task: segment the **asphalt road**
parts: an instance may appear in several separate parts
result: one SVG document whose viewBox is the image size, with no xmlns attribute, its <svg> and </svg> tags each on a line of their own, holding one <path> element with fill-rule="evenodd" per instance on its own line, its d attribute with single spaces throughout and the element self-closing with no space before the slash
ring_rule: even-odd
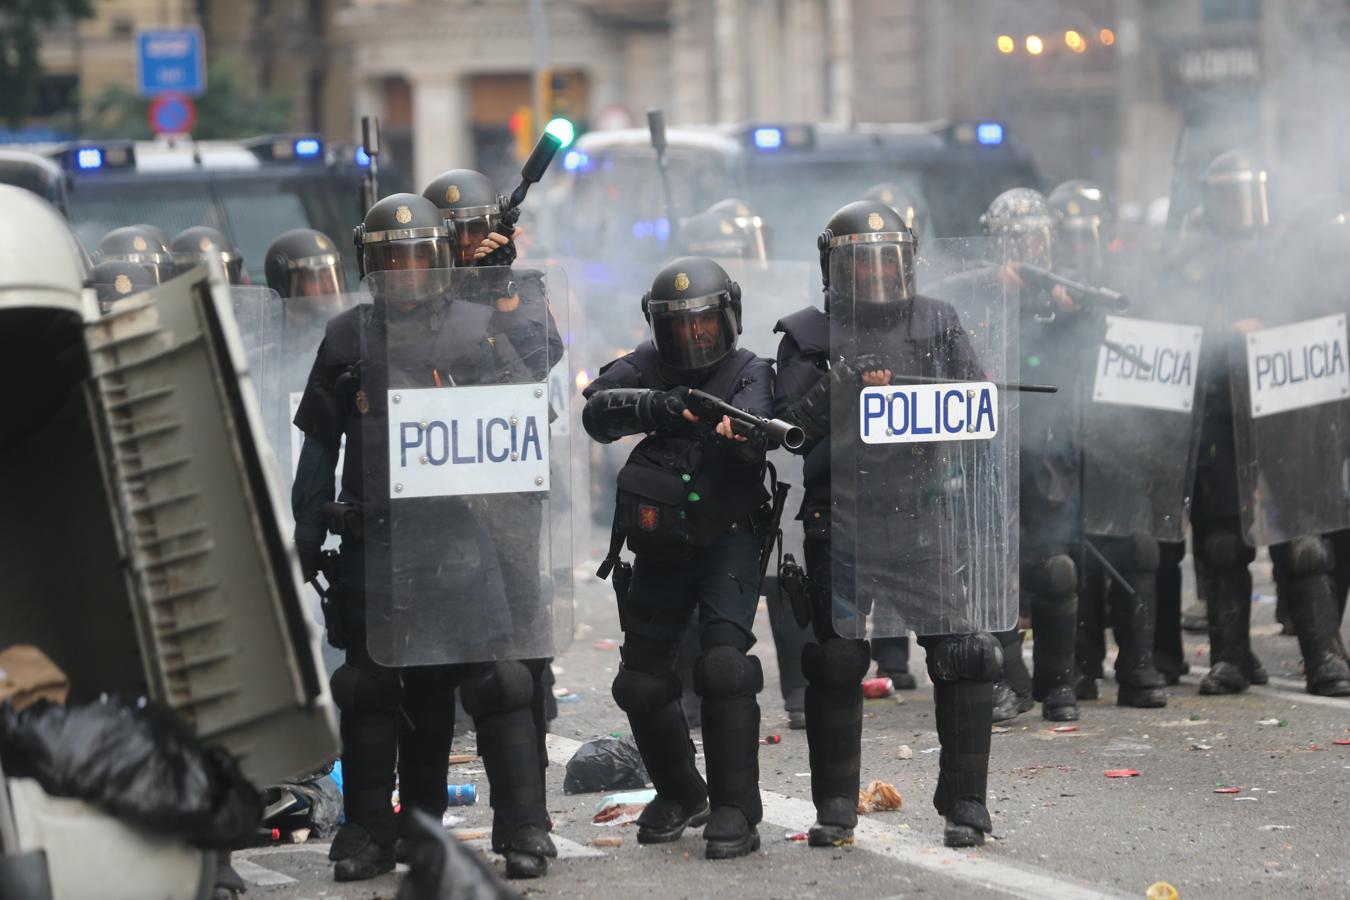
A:
<svg viewBox="0 0 1350 900">
<path fill-rule="evenodd" d="M 528 896 L 607 898 L 733 896 L 740 898 L 937 897 L 1143 897 L 1150 884 L 1167 880 L 1185 898 L 1345 897 L 1350 879 L 1347 816 L 1350 811 L 1350 747 L 1333 743 L 1350 739 L 1350 701 L 1308 697 L 1302 690 L 1297 644 L 1274 626 L 1268 565 L 1258 567 L 1253 631 L 1255 648 L 1272 675 L 1271 684 L 1236 697 L 1199 697 L 1196 687 L 1208 654 L 1203 636 L 1186 635 L 1195 672 L 1172 690 L 1166 710 L 1118 709 L 1112 682 L 1104 682 L 1101 700 L 1084 704 L 1078 731 L 1057 733 L 1033 709 L 994 734 L 989 798 L 996 838 L 977 851 L 948 851 L 941 844 L 942 822 L 930 805 L 938 764 L 930 687 L 866 704 L 863 779 L 892 782 L 904 799 L 902 810 L 864 816 L 853 848 L 820 851 L 787 838 L 811 825 L 805 734 L 786 729 L 766 620 L 762 612 L 757 626 L 768 688 L 761 696 L 763 734 L 781 734 L 782 743 L 761 747 L 761 787 L 765 802 L 762 850 L 748 859 L 706 862 L 696 831 L 671 846 L 640 847 L 633 826 L 605 827 L 590 823 L 601 794 L 564 795 L 563 766 L 580 741 L 628 729 L 607 690 L 618 663 L 618 629 L 608 588 L 584 577 L 595 569 L 580 565 L 575 642 L 557 659 L 558 683 L 580 699 L 561 705 L 551 744 L 548 798 L 560 854 L 546 879 L 515 885 Z M 324 844 L 312 843 L 238 853 L 251 898 L 391 898 L 397 890 L 397 874 L 353 886 L 333 883 Z M 469 839 L 491 825 L 481 764 L 452 767 L 450 782 L 479 784 L 480 805 L 450 810 L 464 819 L 454 827 Z M 457 736 L 456 751 L 473 752 L 472 733 Z M 1138 777 L 1111 779 L 1103 772 L 1135 768 Z M 595 839 L 622 838 L 620 846 L 593 846 Z M 925 681 L 918 649 L 911 669 Z"/>
</svg>

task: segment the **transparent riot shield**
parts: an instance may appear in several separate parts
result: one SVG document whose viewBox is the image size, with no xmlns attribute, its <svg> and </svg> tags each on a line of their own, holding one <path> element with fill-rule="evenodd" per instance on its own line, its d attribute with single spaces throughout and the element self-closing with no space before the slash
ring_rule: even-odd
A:
<svg viewBox="0 0 1350 900">
<path fill-rule="evenodd" d="M 751 350 L 761 357 L 775 359 L 783 334 L 773 331 L 776 322 L 809 306 L 820 308 L 822 304 L 820 265 L 816 260 L 769 259 L 765 264 L 758 261 L 718 260 L 742 289 L 743 326 L 738 345 Z M 783 553 L 792 553 L 799 562 L 803 559 L 803 529 L 795 514 L 804 484 L 803 457 L 781 448 L 770 451 L 768 458 L 773 465 L 778 479 L 791 485 L 793 489 L 779 525 L 783 534 Z M 770 565 L 768 580 L 777 579 L 775 567 Z M 772 585 L 767 585 L 764 592 L 772 599 Z"/>
<path fill-rule="evenodd" d="M 1083 520 L 1085 534 L 1115 536 L 1149 535 L 1163 541 L 1183 541 L 1196 468 L 1203 393 L 1197 390 L 1203 328 L 1191 324 L 1107 316 L 1105 338 L 1095 354 L 1095 367 L 1082 414 Z"/>
<path fill-rule="evenodd" d="M 549 375 L 563 360 L 562 334 L 567 334 L 567 289 L 561 271 L 518 267 L 380 272 L 364 280 L 374 306 L 363 340 L 365 360 L 356 405 L 363 417 L 365 603 L 368 648 L 373 659 L 385 665 L 404 666 L 550 657 L 567 647 L 572 631 L 569 429 L 561 424 L 569 413 L 550 404 Z"/>
<path fill-rule="evenodd" d="M 241 285 L 230 285 L 229 291 L 232 310 L 237 328 L 247 356 L 250 369 L 258 386 L 273 376 L 272 370 L 279 362 L 276 330 L 272 318 L 276 310 L 275 305 L 279 298 L 276 292 L 265 286 Z"/>
<path fill-rule="evenodd" d="M 1018 474 L 1017 398 L 1007 385 L 1017 377 L 1017 296 L 995 278 L 994 246 L 981 239 L 934 241 L 934 256 L 945 260 L 949 271 L 942 279 L 920 271 L 919 283 L 931 285 L 942 301 L 923 294 L 910 301 L 898 300 L 901 267 L 906 264 L 893 245 L 860 243 L 835 248 L 831 254 L 831 359 L 880 373 L 865 385 L 856 378 L 831 401 L 830 475 L 831 479 L 831 583 L 836 631 L 848 637 L 938 634 L 1004 630 L 1015 625 L 1017 612 Z"/>
<path fill-rule="evenodd" d="M 1324 534 L 1350 527 L 1350 351 L 1345 312 L 1262 328 L 1237 338 L 1229 353 L 1242 525 L 1245 540 L 1253 546 L 1283 543 L 1303 535 Z"/>
<path fill-rule="evenodd" d="M 304 434 L 292 424 L 317 354 L 331 320 L 361 302 L 369 302 L 369 295 L 355 293 L 284 298 L 274 293 L 264 299 L 256 344 L 262 350 L 256 354 L 264 359 L 264 370 L 257 380 L 260 403 L 269 440 L 273 447 L 279 468 L 279 477 L 288 497 L 298 462 Z"/>
</svg>

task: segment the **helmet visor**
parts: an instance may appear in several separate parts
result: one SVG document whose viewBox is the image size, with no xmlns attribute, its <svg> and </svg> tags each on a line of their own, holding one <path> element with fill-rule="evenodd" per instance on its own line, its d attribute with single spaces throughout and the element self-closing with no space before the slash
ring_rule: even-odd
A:
<svg viewBox="0 0 1350 900">
<path fill-rule="evenodd" d="M 832 308 L 864 310 L 893 308 L 899 304 L 912 300 L 916 294 L 914 243 L 875 242 L 871 243 L 847 243 L 830 249 L 829 278 Z"/>
<path fill-rule="evenodd" d="M 411 271 L 450 268 L 450 246 L 443 234 L 435 235 L 383 241 L 372 240 L 369 234 L 361 247 L 363 265 L 366 273 L 393 271 Z"/>
<path fill-rule="evenodd" d="M 325 296 L 346 293 L 345 272 L 335 256 L 305 257 L 293 263 L 287 274 L 287 290 L 285 296 L 293 298 Z"/>
<path fill-rule="evenodd" d="M 1213 230 L 1219 232 L 1246 232 L 1259 230 L 1268 226 L 1270 222 L 1265 172 L 1261 171 L 1225 173 L 1206 179 L 1203 188 L 1203 198 L 1205 218 Z"/>
<path fill-rule="evenodd" d="M 730 297 L 725 291 L 715 294 L 670 301 L 650 301 L 649 311 L 653 341 L 663 364 L 673 369 L 693 372 L 707 369 L 722 361 L 736 346 L 736 325 Z"/>
</svg>

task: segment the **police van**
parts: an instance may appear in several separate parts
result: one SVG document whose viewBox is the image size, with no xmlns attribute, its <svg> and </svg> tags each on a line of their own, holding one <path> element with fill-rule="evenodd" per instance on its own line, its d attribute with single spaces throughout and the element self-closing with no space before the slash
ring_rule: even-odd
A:
<svg viewBox="0 0 1350 900">
<path fill-rule="evenodd" d="M 1028 151 L 1003 122 L 962 120 L 915 124 L 754 124 L 670 129 L 667 156 L 676 216 L 690 216 L 729 196 L 748 201 L 773 235 L 770 255 L 779 258 L 814 258 L 816 236 L 833 212 L 883 181 L 908 187 L 927 205 L 933 238 L 979 234 L 979 217 L 997 194 L 1018 185 L 1039 188 L 1042 183 Z M 627 129 L 586 134 L 564 155 L 562 177 L 549 196 L 548 223 L 551 249 L 563 256 L 593 256 L 596 246 L 615 259 L 668 257 L 669 222 L 655 155 L 646 129 Z"/>
<path fill-rule="evenodd" d="M 242 141 L 171 140 L 82 142 L 24 148 L 50 159 L 65 173 L 66 212 L 85 248 L 93 249 L 104 234 L 115 228 L 140 222 L 157 226 L 170 237 L 188 226 L 207 225 L 218 229 L 240 249 L 251 283 L 264 283 L 264 253 L 274 237 L 291 228 L 311 227 L 330 235 L 342 251 L 350 283 L 357 281 L 356 263 L 347 238 L 362 216 L 360 186 L 369 161 L 359 147 L 348 144 L 329 145 L 315 134 L 265 136 Z M 396 174 L 381 166 L 381 193 L 400 190 Z"/>
</svg>

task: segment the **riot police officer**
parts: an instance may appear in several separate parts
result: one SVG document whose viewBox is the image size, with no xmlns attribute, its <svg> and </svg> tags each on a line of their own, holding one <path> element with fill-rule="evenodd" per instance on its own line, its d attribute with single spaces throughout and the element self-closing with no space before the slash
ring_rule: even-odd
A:
<svg viewBox="0 0 1350 900">
<path fill-rule="evenodd" d="M 395 193 L 370 208 L 358 236 L 362 272 L 408 288 L 406 296 L 380 282 L 372 288 L 374 303 L 354 307 L 330 321 L 294 422 L 305 434 L 294 490 L 297 545 L 307 580 L 321 567 L 320 548 L 329 530 L 342 536 L 336 608 L 326 615 L 330 639 L 346 649 L 346 662 L 332 675 L 333 696 L 341 711 L 346 819 L 330 850 L 338 880 L 359 880 L 392 870 L 397 855 L 407 856 L 408 821 L 396 819 L 389 802 L 397 769 L 402 806 L 440 818 L 446 806 L 447 759 L 453 733 L 453 691 L 459 686 L 464 707 L 474 718 L 494 810 L 492 847 L 506 856 L 507 877 L 539 877 L 547 872 L 547 857 L 555 856 L 537 753 L 539 739 L 531 709 L 533 679 L 525 665 L 517 660 L 392 668 L 376 663 L 367 647 L 372 616 L 367 544 L 378 537 L 388 541 L 388 473 L 372 488 L 366 480 L 380 469 L 377 443 L 363 449 L 363 438 L 388 432 L 376 418 L 389 416 L 380 383 L 390 383 L 390 359 L 380 360 L 380 345 L 397 331 L 427 381 L 443 372 L 465 379 L 483 371 L 480 342 L 472 341 L 466 359 L 439 344 L 440 331 L 452 331 L 455 301 L 444 295 L 453 253 L 451 230 L 434 205 L 418 195 Z M 338 503 L 320 504 L 314 498 L 331 497 L 339 444 L 345 434 L 346 446 Z M 471 555 L 485 564 L 495 558 L 493 545 L 479 536 Z M 442 531 L 481 530 L 461 516 L 445 518 Z M 481 599 L 485 616 L 504 601 L 485 588 Z M 496 299 L 498 313 L 511 298 Z M 386 529 L 371 535 L 372 522 Z"/>
<path fill-rule="evenodd" d="M 307 228 L 296 228 L 282 233 L 268 247 L 264 263 L 264 273 L 268 286 L 283 298 L 296 298 L 337 295 L 346 292 L 346 274 L 339 254 L 331 238 L 319 231 Z"/>
<path fill-rule="evenodd" d="M 1025 612 L 1029 612 L 1035 634 L 1032 677 L 1029 686 L 1021 656 L 1021 632 L 1000 636 L 1004 646 L 1004 678 L 998 689 L 996 721 L 1012 717 L 1040 700 L 1044 719 L 1055 721 L 1077 720 L 1078 712 L 1072 682 L 1077 616 L 1078 568 L 1073 554 L 1079 543 L 1079 476 L 1072 401 L 1031 398 L 1020 407 L 1021 451 L 1021 575 Z M 1074 317 L 1067 315 L 1075 307 L 1060 287 L 1047 296 L 1040 291 L 1025 290 L 1020 318 L 1023 364 L 1039 378 L 1062 386 L 1075 384 L 1079 376 L 1077 356 L 1084 344 Z M 1016 266 L 1027 263 L 1047 270 L 1052 267 L 1056 223 L 1044 196 L 1029 188 L 1013 188 L 996 197 L 980 220 L 986 235 L 1005 239 L 1007 251 L 1014 261 L 1004 266 L 995 277 L 1025 287 Z"/>
<path fill-rule="evenodd" d="M 209 226 L 199 225 L 184 229 L 175 236 L 169 246 L 174 258 L 175 272 L 182 272 L 200 263 L 209 255 L 219 258 L 229 284 L 238 285 L 243 283 L 243 258 L 238 248 L 230 243 L 221 232 Z"/>
<path fill-rule="evenodd" d="M 863 705 L 861 682 L 870 662 L 868 642 L 839 634 L 836 625 L 831 539 L 832 494 L 830 454 L 831 402 L 842 407 L 833 413 L 835 422 L 862 386 L 890 384 L 892 373 L 937 376 L 959 381 L 982 381 L 981 369 L 962 330 L 958 315 L 949 304 L 917 294 L 914 267 L 916 241 L 897 211 L 880 202 L 860 201 L 844 206 L 831 217 L 819 241 L 827 310 L 808 307 L 779 321 L 774 329 L 784 334 L 779 348 L 775 403 L 782 416 L 806 432 L 805 494 L 799 514 L 804 526 L 810 616 L 816 639 L 804 649 L 802 664 L 807 676 L 806 721 L 817 821 L 807 836 L 811 846 L 826 847 L 852 842 L 859 782 Z M 992 686 L 1001 669 L 1000 643 L 989 633 L 921 635 L 935 692 L 937 727 L 942 753 L 934 806 L 946 819 L 945 842 L 951 847 L 980 845 L 992 826 L 985 803 L 992 708 Z M 831 330 L 840 328 L 869 331 L 877 352 L 870 359 L 830 360 Z M 910 497 L 877 497 L 882 504 L 896 509 Z"/>
<path fill-rule="evenodd" d="M 1322 430 L 1318 409 L 1291 411 L 1268 427 L 1253 421 L 1235 387 L 1246 370 L 1246 359 L 1230 357 L 1232 336 L 1261 330 L 1276 315 L 1303 315 L 1320 303 L 1315 313 L 1343 312 L 1339 290 L 1319 296 L 1317 291 L 1295 291 L 1287 298 L 1261 258 L 1270 239 L 1266 172 L 1248 153 L 1232 149 L 1211 160 L 1202 180 L 1204 237 L 1177 274 L 1184 294 L 1208 312 L 1213 334 L 1208 336 L 1200 371 L 1205 398 L 1192 524 L 1196 554 L 1203 563 L 1209 578 L 1208 619 L 1212 664 L 1199 689 L 1206 694 L 1233 694 L 1267 678 L 1250 644 L 1252 535 L 1243 518 L 1260 505 L 1289 508 L 1279 520 L 1294 528 L 1282 530 L 1270 553 L 1304 657 L 1308 693 L 1332 696 L 1350 696 L 1350 669 L 1339 637 L 1332 548 L 1320 532 L 1344 526 L 1335 509 L 1327 510 L 1329 526 L 1320 520 L 1323 508 L 1299 510 L 1303 495 L 1322 493 L 1323 485 L 1341 477 L 1340 446 L 1300 459 L 1298 453 L 1314 446 L 1301 429 Z M 1274 459 L 1262 454 L 1251 437 L 1258 432 L 1293 430 L 1296 443 L 1288 448 L 1273 440 Z M 1244 483 L 1239 472 L 1260 470 L 1260 486 Z M 1235 427 L 1245 430 L 1248 440 L 1236 442 Z"/>
<path fill-rule="evenodd" d="M 158 284 L 169 280 L 175 272 L 175 265 L 172 253 L 162 238 L 162 232 L 152 226 L 140 224 L 113 229 L 100 240 L 95 254 L 97 262 L 116 260 L 145 266 Z"/>
<path fill-rule="evenodd" d="M 1105 652 L 1103 625 L 1109 619 L 1120 651 L 1116 661 L 1116 680 L 1120 687 L 1117 705 L 1152 708 L 1166 706 L 1165 682 L 1153 665 L 1154 629 L 1156 618 L 1156 581 L 1160 545 L 1154 534 L 1109 535 L 1092 532 L 1085 518 L 1084 549 L 1090 544 L 1110 563 L 1110 570 L 1090 554 L 1079 554 L 1084 569 L 1078 607 L 1075 695 L 1080 699 L 1097 699 L 1096 679 L 1102 677 L 1102 662 Z M 1072 179 L 1057 186 L 1046 199 L 1056 221 L 1055 262 L 1059 273 L 1089 284 L 1102 284 L 1106 278 L 1106 250 L 1115 216 L 1114 205 L 1102 187 L 1086 179 Z M 1095 358 L 1092 347 L 1085 347 L 1085 365 Z M 1084 458 L 1085 476 L 1097 469 Z M 1147 485 L 1133 485 L 1142 494 L 1147 494 Z M 1084 440 L 1083 454 L 1094 450 Z"/>
<path fill-rule="evenodd" d="M 422 196 L 434 203 L 453 230 L 456 266 L 495 267 L 499 274 L 516 259 L 515 234 L 507 234 L 501 221 L 505 202 L 485 175 L 472 169 L 450 169 L 436 177 L 423 189 Z M 532 334 L 517 333 L 521 346 L 548 347 L 547 359 L 557 360 L 562 354 L 562 341 L 548 306 L 542 271 L 528 270 L 512 274 L 511 311 L 519 314 L 499 316 L 507 320 L 505 327 L 533 329 Z M 552 691 L 555 681 L 549 659 L 525 660 L 534 680 L 534 696 L 531 704 L 539 740 L 540 768 L 549 765 L 545 739 L 550 721 L 557 717 L 557 703 Z M 508 595 L 516 597 L 537 595 L 540 584 L 532 563 L 538 554 L 525 551 L 502 560 Z M 495 537 L 520 543 L 528 540 L 537 548 L 541 510 L 536 495 L 518 495 L 507 501 L 518 505 L 514 517 L 517 527 L 527 520 L 531 525 Z M 538 371 L 539 378 L 546 377 L 546 370 Z M 514 565 L 517 560 L 530 565 Z"/>
<path fill-rule="evenodd" d="M 1236 693 L 1269 678 L 1250 646 L 1251 575 L 1248 568 L 1256 553 L 1242 541 L 1232 402 L 1226 349 L 1233 330 L 1250 326 L 1247 318 L 1263 289 L 1266 274 L 1253 258 L 1270 223 L 1265 171 L 1244 151 L 1227 151 L 1211 161 L 1202 179 L 1202 210 L 1197 231 L 1192 234 L 1162 278 L 1163 287 L 1207 319 L 1199 376 L 1203 415 L 1191 521 L 1197 581 L 1204 580 L 1211 647 L 1211 669 L 1201 681 L 1200 691 L 1206 694 Z M 1167 585 L 1165 607 L 1180 602 L 1180 565 L 1185 546 L 1173 545 L 1165 548 L 1159 581 Z"/>
<path fill-rule="evenodd" d="M 585 390 L 584 427 L 593 438 L 605 444 L 631 434 L 645 434 L 619 475 L 614 533 L 602 576 L 614 568 L 624 541 L 636 556 L 630 572 L 621 567 L 615 574 L 624 638 L 621 667 L 611 687 L 616 704 L 625 711 L 657 794 L 638 819 L 640 843 L 677 841 L 686 827 L 703 825 L 708 859 L 734 858 L 758 850 L 762 811 L 758 786 L 758 694 L 764 684 L 759 660 L 749 654 L 761 572 L 759 536 L 768 495 L 763 484 L 766 446 L 762 438 L 735 434 L 729 420 L 703 421 L 688 408 L 689 388 L 696 388 L 764 418 L 771 411 L 771 363 L 735 346 L 741 327 L 741 289 L 718 264 L 707 258 L 685 257 L 663 266 L 641 304 L 653 338 L 604 368 Z M 675 662 L 681 637 L 696 608 L 702 652 L 694 666 L 695 689 L 700 697 L 707 782 L 699 775 L 684 713 Z"/>
</svg>

